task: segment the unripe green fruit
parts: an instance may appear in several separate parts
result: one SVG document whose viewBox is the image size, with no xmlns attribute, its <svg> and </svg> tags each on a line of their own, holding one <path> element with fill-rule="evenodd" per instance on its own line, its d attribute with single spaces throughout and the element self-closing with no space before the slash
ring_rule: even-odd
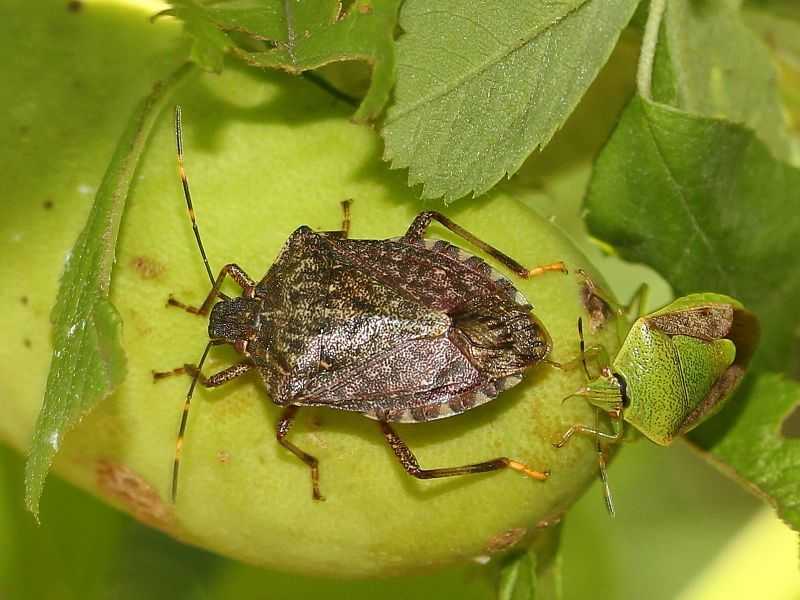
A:
<svg viewBox="0 0 800 600">
<path fill-rule="evenodd" d="M 307 574 L 352 577 L 394 574 L 486 557 L 532 539 L 540 529 L 553 525 L 593 479 L 598 465 L 591 440 L 581 439 L 558 451 L 550 445 L 573 423 L 593 423 L 593 413 L 583 401 L 561 401 L 585 382 L 581 369 L 565 372 L 542 363 L 528 372 L 523 383 L 484 406 L 441 421 L 395 427 L 425 468 L 452 466 L 507 456 L 553 473 L 549 481 L 538 482 L 511 471 L 418 482 L 403 471 L 374 422 L 355 414 L 322 409 L 302 409 L 288 439 L 319 459 L 324 503 L 312 500 L 308 468 L 275 441 L 275 425 L 281 409 L 273 405 L 254 375 L 213 390 L 197 389 L 184 450 L 177 505 L 168 502 L 170 474 L 179 414 L 190 379 L 179 376 L 154 384 L 151 373 L 197 361 L 207 339 L 207 320 L 164 305 L 170 293 L 190 304 L 199 304 L 210 288 L 194 242 L 176 172 L 172 117 L 166 112 L 151 139 L 122 223 L 111 297 L 124 322 L 123 338 L 129 370 L 124 384 L 65 438 L 54 468 L 62 476 L 175 537 L 246 562 Z M 186 164 L 205 245 L 214 270 L 235 261 L 257 280 L 264 274 L 290 233 L 302 223 L 322 231 L 340 227 L 340 200 L 353 197 L 351 237 L 380 239 L 400 235 L 423 206 L 405 184 L 405 173 L 389 171 L 380 159 L 381 141 L 373 129 L 348 122 L 349 109 L 308 83 L 282 75 L 232 69 L 221 76 L 203 76 L 188 84 L 175 99 L 183 105 Z M 24 227 L 29 244 L 16 244 L 4 235 L 0 248 L 6 261 L 5 276 L 24 284 L 0 295 L 0 324 L 10 348 L 27 359 L 0 361 L 4 408 L 0 437 L 18 449 L 26 449 L 40 404 L 50 355 L 47 312 L 54 296 L 43 297 L 39 290 L 55 290 L 51 272 L 60 270 L 64 252 L 46 240 L 61 236 L 74 239 L 82 222 L 70 216 L 78 203 L 55 204 L 43 218 L 23 220 L 23 211 L 39 211 L 35 198 L 10 209 L 12 226 Z M 529 267 L 563 259 L 572 273 L 580 267 L 598 277 L 568 239 L 524 205 L 524 191 L 462 201 L 446 213 L 462 226 Z M 577 318 L 585 314 L 576 277 L 550 272 L 527 282 L 513 278 L 554 340 L 552 360 L 567 361 L 578 354 Z M 238 360 L 231 348 L 216 348 L 203 369 L 208 375 Z M 616 351 L 615 328 L 609 327 L 587 340 Z M 475 249 L 434 225 L 429 235 L 445 238 L 479 255 Z M 25 257 L 32 251 L 47 269 L 31 269 Z M 43 527 L 55 515 L 43 513 Z"/>
</svg>

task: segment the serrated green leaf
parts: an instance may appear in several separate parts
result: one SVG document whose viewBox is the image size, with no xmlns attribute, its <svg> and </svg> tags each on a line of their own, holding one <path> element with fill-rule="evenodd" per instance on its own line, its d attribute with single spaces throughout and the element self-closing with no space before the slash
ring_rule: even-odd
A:
<svg viewBox="0 0 800 600">
<path fill-rule="evenodd" d="M 80 421 L 96 404 L 109 395 L 125 376 L 125 357 L 121 342 L 121 322 L 116 310 L 108 298 L 116 242 L 122 215 L 133 177 L 150 130 L 173 89 L 186 78 L 192 67 L 185 64 L 166 80 L 159 83 L 135 110 L 111 160 L 96 195 L 85 226 L 67 257 L 56 301 L 51 314 L 53 351 L 43 404 L 37 420 L 25 471 L 26 505 L 38 518 L 38 507 L 46 476 L 64 435 Z"/>
<path fill-rule="evenodd" d="M 662 35 L 659 41 L 659 51 L 668 56 L 671 69 L 669 78 L 674 81 L 675 97 L 661 97 L 654 91 L 653 100 L 664 102 L 691 113 L 725 119 L 747 125 L 755 131 L 777 157 L 785 159 L 790 156 L 790 140 L 781 108 L 776 72 L 767 48 L 745 24 L 738 0 L 697 3 L 691 0 L 672 0 L 666 4 Z M 656 79 L 662 70 L 656 69 Z"/>
<path fill-rule="evenodd" d="M 233 46 L 231 40 L 207 18 L 202 7 L 193 0 L 173 0 L 171 3 L 173 8 L 162 11 L 154 17 L 171 16 L 178 18 L 184 23 L 184 31 L 192 40 L 191 59 L 203 69 L 214 72 L 222 72 L 225 52 Z"/>
<path fill-rule="evenodd" d="M 505 175 L 515 173 L 530 153 L 544 146 L 563 124 L 610 55 L 621 32 L 636 8 L 637 0 L 571 0 L 564 2 L 464 2 L 453 0 L 433 4 L 419 0 L 409 0 L 402 8 L 400 25 L 405 32 L 398 41 L 398 76 L 395 105 L 389 110 L 383 132 L 386 147 L 385 156 L 395 169 L 409 167 L 409 185 L 423 183 L 423 198 L 444 197 L 446 201 L 487 191 Z"/>
<path fill-rule="evenodd" d="M 733 469 L 737 477 L 752 486 L 776 508 L 779 516 L 796 530 L 800 530 L 800 438 L 788 439 L 781 432 L 784 419 L 800 404 L 800 384 L 777 374 L 765 373 L 750 380 L 744 389 L 731 400 L 731 405 L 706 425 L 689 435 L 691 441 L 709 455 L 710 460 L 721 465 L 725 471 Z"/>
<path fill-rule="evenodd" d="M 167 12 L 185 21 L 188 31 L 204 49 L 203 53 L 221 59 L 222 50 L 230 50 L 234 56 L 254 66 L 280 69 L 297 74 L 337 61 L 365 61 L 373 68 L 370 86 L 355 115 L 355 120 L 367 120 L 376 118 L 388 100 L 395 76 L 394 34 L 400 0 L 357 0 L 345 9 L 338 0 L 321 0 L 317 2 L 289 2 L 282 0 L 237 0 L 205 6 L 191 0 L 172 0 L 173 9 Z"/>
</svg>

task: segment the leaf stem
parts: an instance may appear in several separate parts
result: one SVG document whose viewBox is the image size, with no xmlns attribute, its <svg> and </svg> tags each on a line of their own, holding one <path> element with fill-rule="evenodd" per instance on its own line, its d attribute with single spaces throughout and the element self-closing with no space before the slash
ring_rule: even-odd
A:
<svg viewBox="0 0 800 600">
<path fill-rule="evenodd" d="M 666 0 L 651 0 L 650 7 L 640 51 L 640 55 L 637 70 L 637 85 L 638 93 L 647 100 L 652 100 L 652 96 L 651 92 L 653 67 L 657 43 L 661 24 L 666 7 Z"/>
</svg>

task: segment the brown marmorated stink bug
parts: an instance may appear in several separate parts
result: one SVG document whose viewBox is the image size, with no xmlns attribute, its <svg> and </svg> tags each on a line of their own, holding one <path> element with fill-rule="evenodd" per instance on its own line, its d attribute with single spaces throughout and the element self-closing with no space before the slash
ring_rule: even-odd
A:
<svg viewBox="0 0 800 600">
<path fill-rule="evenodd" d="M 541 481 L 550 474 L 506 457 L 455 467 L 424 469 L 389 423 L 417 423 L 453 416 L 495 399 L 499 393 L 519 383 L 525 370 L 546 359 L 552 345 L 546 330 L 531 312 L 532 306 L 508 279 L 477 257 L 445 241 L 422 237 L 433 219 L 525 279 L 550 271 L 567 272 L 562 261 L 528 269 L 435 211 L 419 213 L 402 237 L 384 240 L 349 239 L 349 201 L 343 202 L 344 220 L 340 231 L 316 232 L 303 225 L 293 232 L 265 276 L 256 283 L 237 264 L 227 264 L 214 279 L 201 241 L 183 165 L 180 107 L 176 109 L 176 140 L 180 174 L 193 231 L 213 288 L 198 309 L 170 298 L 168 303 L 199 315 L 210 315 L 208 330 L 210 339 L 197 366 L 191 365 L 153 375 L 157 379 L 182 372 L 192 375 L 180 422 L 172 473 L 172 500 L 176 497 L 182 444 L 192 395 L 198 381 L 206 387 L 216 387 L 255 369 L 274 403 L 285 408 L 277 424 L 277 441 L 310 467 L 314 499 L 320 499 L 318 461 L 286 438 L 299 407 L 318 406 L 356 412 L 377 421 L 389 445 L 407 473 L 422 480 L 509 468 Z M 200 373 L 211 346 L 230 343 L 243 356 L 243 360 L 207 378 Z M 220 291 L 227 275 L 243 289 L 240 297 L 229 297 Z"/>
</svg>

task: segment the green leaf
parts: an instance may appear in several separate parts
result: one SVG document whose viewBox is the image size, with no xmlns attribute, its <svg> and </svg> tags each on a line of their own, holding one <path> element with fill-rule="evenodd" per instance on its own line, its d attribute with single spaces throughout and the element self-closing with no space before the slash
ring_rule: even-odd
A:
<svg viewBox="0 0 800 600">
<path fill-rule="evenodd" d="M 500 566 L 498 582 L 498 600 L 560 600 L 562 596 L 561 581 L 561 556 L 559 552 L 562 526 L 558 524 L 538 534 L 532 546 L 526 551 L 509 555 Z"/>
<path fill-rule="evenodd" d="M 532 552 L 525 552 L 519 555 L 512 557 L 510 561 L 502 567 L 500 573 L 499 592 L 498 596 L 499 600 L 535 600 L 537 579 L 536 572 L 536 555 Z"/>
<path fill-rule="evenodd" d="M 626 260 L 648 264 L 664 276 L 677 294 L 711 290 L 736 296 L 761 318 L 762 340 L 755 359 L 758 366 L 780 371 L 789 367 L 800 315 L 788 299 L 800 297 L 800 274 L 795 263 L 800 250 L 800 223 L 790 208 L 800 205 L 800 171 L 774 159 L 764 144 L 743 127 L 715 119 L 694 116 L 636 97 L 629 104 L 608 144 L 597 159 L 587 198 L 587 222 L 593 235 L 613 245 Z"/>
<path fill-rule="evenodd" d="M 564 2 L 464 2 L 453 0 L 433 4 L 419 0 L 408 0 L 401 11 L 401 27 L 405 32 L 398 41 L 398 66 L 396 104 L 390 108 L 383 131 L 386 147 L 384 157 L 396 168 L 409 168 L 409 185 L 424 184 L 422 197 L 453 200 L 470 193 L 476 195 L 486 192 L 505 175 L 515 173 L 531 152 L 546 145 L 567 119 L 611 53 L 620 34 L 636 8 L 637 0 L 571 0 Z"/>
<path fill-rule="evenodd" d="M 687 112 L 711 117 L 722 118 L 747 125 L 755 131 L 777 157 L 785 159 L 790 156 L 790 140 L 781 108 L 776 72 L 767 48 L 745 24 L 738 0 L 724 0 L 698 3 L 691 0 L 672 0 L 666 5 L 662 35 L 659 41 L 659 51 L 669 56 L 670 68 L 669 78 L 674 81 L 675 97 L 663 97 L 655 92 L 652 99 L 670 104 Z M 664 71 L 656 68 L 655 77 Z"/>
<path fill-rule="evenodd" d="M 218 29 L 213 22 L 207 18 L 202 7 L 192 0 L 175 0 L 171 2 L 173 8 L 162 11 L 153 17 L 154 19 L 163 16 L 173 16 L 184 22 L 184 32 L 193 40 L 191 54 L 191 59 L 203 69 L 218 73 L 222 71 L 224 60 L 224 53 L 233 46 L 227 35 Z"/>
<path fill-rule="evenodd" d="M 800 6 L 796 0 L 745 0 L 742 7 L 748 10 L 753 9 L 771 13 L 778 17 L 800 20 Z"/>
<path fill-rule="evenodd" d="M 778 69 L 778 81 L 781 98 L 789 122 L 795 135 L 792 139 L 793 149 L 792 163 L 796 165 L 800 164 L 800 140 L 796 134 L 800 125 L 800 3 L 795 3 L 796 19 L 789 19 L 764 9 L 760 10 L 754 7 L 744 11 L 744 17 L 748 26 L 756 32 L 769 48 Z"/>
<path fill-rule="evenodd" d="M 85 226 L 67 257 L 56 301 L 51 314 L 53 351 L 43 404 L 37 420 L 25 472 L 26 506 L 38 517 L 39 500 L 49 468 L 65 434 L 118 386 L 125 376 L 125 357 L 121 342 L 121 322 L 116 310 L 108 298 L 116 242 L 122 215 L 138 162 L 153 124 L 174 88 L 192 71 L 188 63 L 155 87 L 134 111 L 103 178 Z"/>
<path fill-rule="evenodd" d="M 710 460 L 720 465 L 725 472 L 733 469 L 735 475 L 756 491 L 775 507 L 780 517 L 796 530 L 800 529 L 800 438 L 788 438 L 782 435 L 782 425 L 789 414 L 800 406 L 800 384 L 777 374 L 766 373 L 752 378 L 743 390 L 731 400 L 731 405 L 706 425 L 690 435 L 691 441 L 707 453 Z"/>
<path fill-rule="evenodd" d="M 191 0 L 171 0 L 172 8 L 166 12 L 185 21 L 187 31 L 203 49 L 195 50 L 195 54 L 213 57 L 204 64 L 221 67 L 223 50 L 230 50 L 234 56 L 254 66 L 280 69 L 293 73 L 308 71 L 336 61 L 364 61 L 372 67 L 371 84 L 354 117 L 361 121 L 376 118 L 388 100 L 395 76 L 394 33 L 400 0 L 356 0 L 346 8 L 337 0 L 310 2 L 289 2 L 282 0 L 241 0 L 205 6 Z"/>
<path fill-rule="evenodd" d="M 792 211 L 800 200 L 800 171 L 776 159 L 750 129 L 726 121 L 689 114 L 638 95 L 630 103 L 596 162 L 587 197 L 587 223 L 594 236 L 612 245 L 625 259 L 650 265 L 665 277 L 677 295 L 710 290 L 734 295 L 759 316 L 763 332 L 748 381 L 728 408 L 690 436 L 727 473 L 734 473 L 768 498 L 783 516 L 800 530 L 797 508 L 799 445 L 781 438 L 778 433 L 788 408 L 799 400 L 794 390 L 776 385 L 775 376 L 763 375 L 756 380 L 758 369 L 787 370 L 793 365 L 792 353 L 800 320 L 792 299 L 800 297 L 800 274 L 795 267 L 800 245 L 800 223 Z M 656 53 L 655 91 L 670 73 Z M 648 42 L 659 30 L 649 21 L 642 47 L 653 49 Z M 640 94 L 649 93 L 648 78 L 639 70 Z M 782 404 L 769 396 L 782 394 Z"/>
</svg>

